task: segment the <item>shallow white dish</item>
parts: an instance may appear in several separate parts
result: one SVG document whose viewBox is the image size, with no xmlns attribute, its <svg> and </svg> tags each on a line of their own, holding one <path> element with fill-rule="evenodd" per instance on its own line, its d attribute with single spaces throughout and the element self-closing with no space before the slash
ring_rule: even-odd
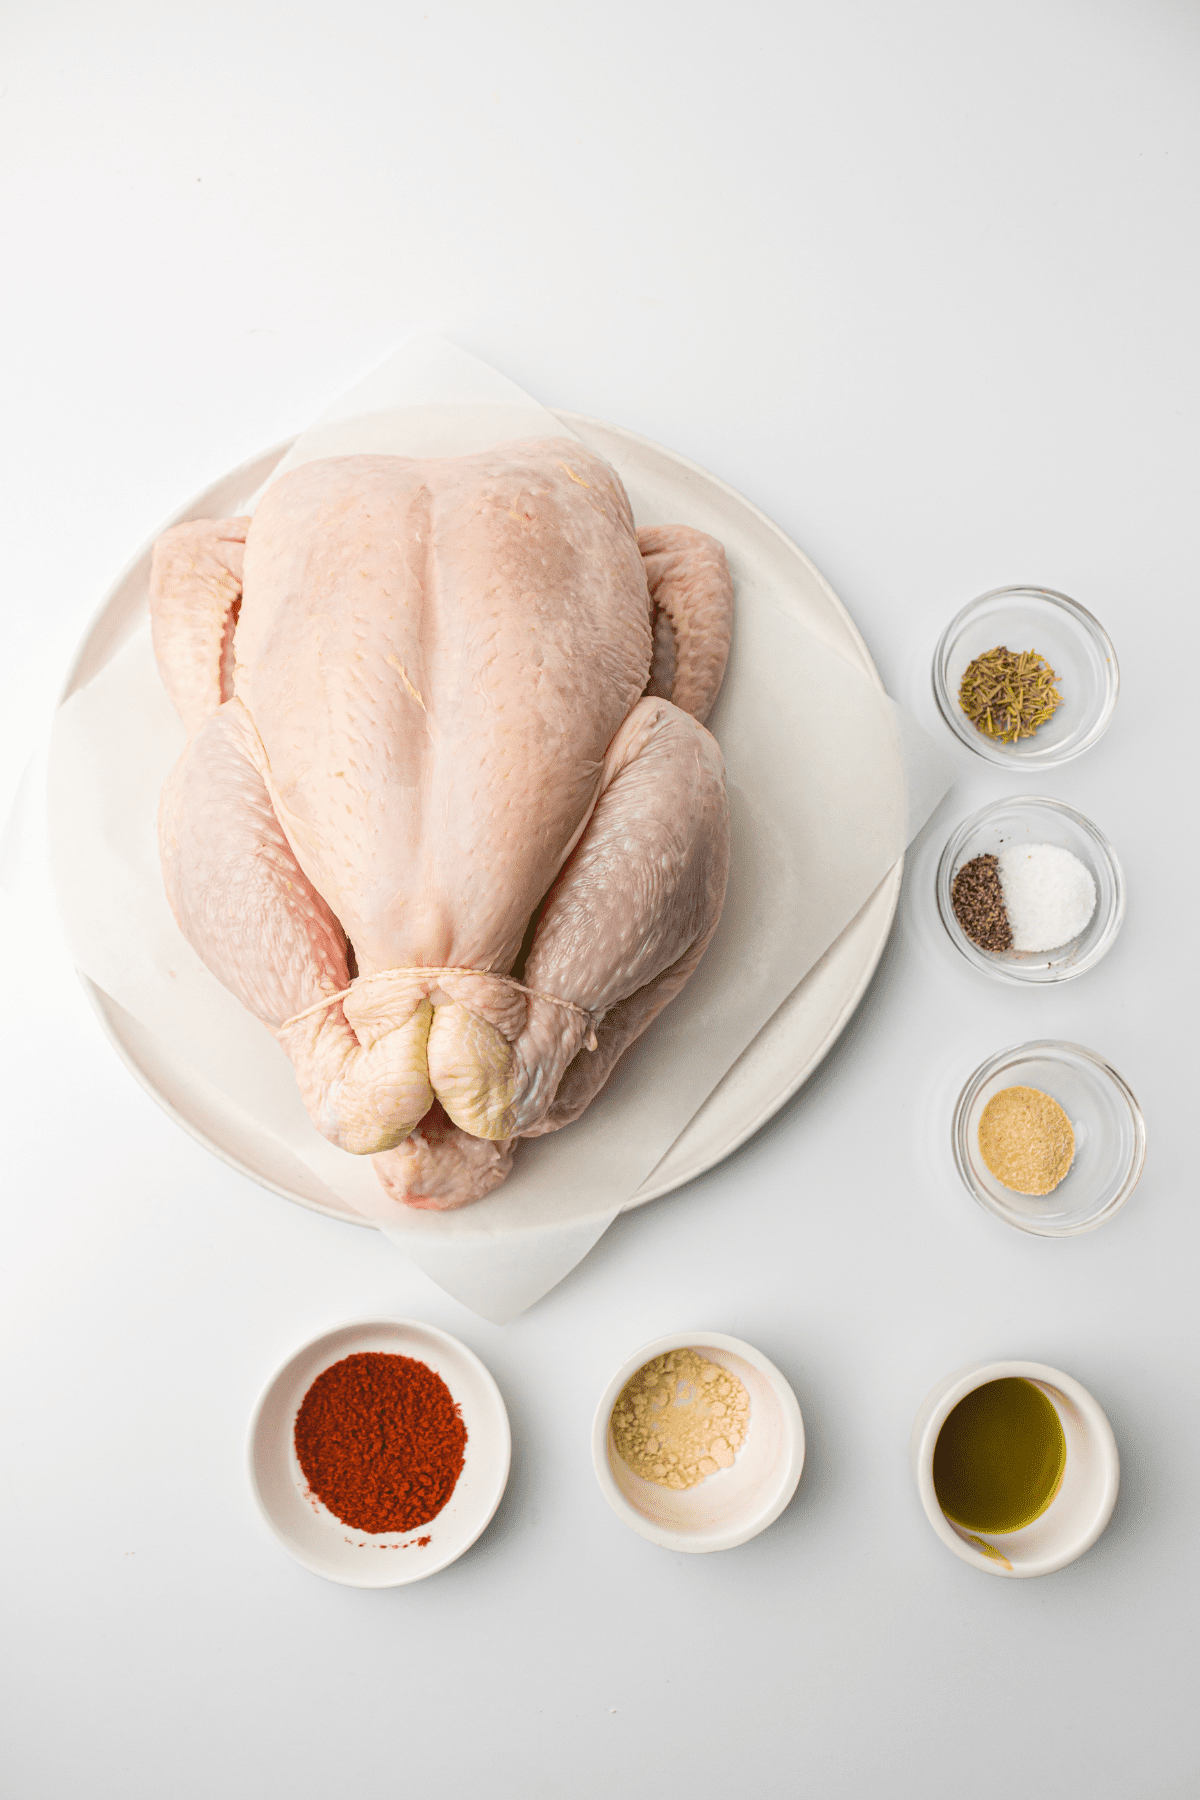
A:
<svg viewBox="0 0 1200 1800">
<path fill-rule="evenodd" d="M 619 1368 L 601 1397 L 593 1423 L 592 1452 L 597 1480 L 612 1509 L 631 1529 L 662 1547 L 694 1554 L 734 1548 L 759 1534 L 778 1518 L 795 1494 L 806 1454 L 803 1421 L 795 1394 L 779 1369 L 751 1345 L 725 1334 L 700 1331 L 670 1334 L 645 1345 Z M 644 1364 L 663 1353 L 689 1347 L 739 1377 L 750 1397 L 750 1426 L 732 1468 L 718 1472 L 688 1490 L 671 1490 L 633 1472 L 618 1454 L 611 1429 L 611 1412 L 624 1386 Z"/>
<path fill-rule="evenodd" d="M 474 1353 L 448 1334 L 413 1321 L 383 1319 L 354 1322 L 326 1332 L 297 1350 L 270 1379 L 255 1409 L 249 1429 L 248 1456 L 251 1488 L 261 1513 L 283 1548 L 307 1569 L 330 1580 L 355 1587 L 388 1587 L 407 1584 L 438 1572 L 463 1554 L 482 1534 L 494 1514 L 508 1482 L 512 1440 L 506 1408 L 495 1381 Z M 405 1534 L 371 1534 L 343 1524 L 310 1493 L 294 1449 L 295 1418 L 309 1386 L 326 1368 L 357 1352 L 396 1354 L 421 1360 L 441 1376 L 459 1406 L 467 1434 L 464 1467 L 448 1503 L 433 1520 Z"/>
<path fill-rule="evenodd" d="M 910 1447 L 913 1470 L 924 1511 L 936 1534 L 957 1557 L 983 1572 L 1010 1578 L 1032 1578 L 1058 1570 L 1081 1556 L 1098 1539 L 1112 1516 L 1119 1488 L 1119 1455 L 1110 1423 L 1096 1400 L 1077 1380 L 1049 1366 L 1023 1361 L 1002 1361 L 961 1370 L 945 1378 L 925 1398 L 913 1426 Z M 951 1522 L 941 1510 L 933 1483 L 933 1456 L 938 1436 L 949 1414 L 967 1394 L 991 1381 L 1022 1377 L 1040 1388 L 1056 1410 L 1066 1438 L 1067 1460 L 1061 1488 L 1043 1515 L 1016 1532 L 975 1534 Z"/>
<path fill-rule="evenodd" d="M 749 1045 L 625 1209 L 629 1210 L 685 1184 L 729 1155 L 780 1109 L 819 1064 L 851 1018 L 882 955 L 899 898 L 904 859 L 900 858 L 860 912 Z M 783 592 L 796 619 L 864 671 L 882 689 L 882 682 L 851 619 L 823 577 L 782 531 L 734 490 L 680 456 L 618 428 L 562 411 L 557 416 L 619 470 L 637 514 L 640 504 L 723 536 L 723 522 L 736 522 L 739 537 L 752 543 L 756 569 L 734 571 L 736 580 L 770 569 L 772 592 Z M 134 1075 L 176 1122 L 231 1166 L 288 1199 L 358 1225 L 368 1223 L 337 1198 L 270 1133 L 255 1128 L 94 983 L 80 977 L 110 1040 Z M 151 540 L 112 586 L 83 639 L 63 687 L 62 702 L 100 670 L 146 615 Z M 287 440 L 228 474 L 182 507 L 175 519 L 229 516 L 261 486 L 293 441 Z M 820 777 L 811 767 L 804 779 Z"/>
</svg>

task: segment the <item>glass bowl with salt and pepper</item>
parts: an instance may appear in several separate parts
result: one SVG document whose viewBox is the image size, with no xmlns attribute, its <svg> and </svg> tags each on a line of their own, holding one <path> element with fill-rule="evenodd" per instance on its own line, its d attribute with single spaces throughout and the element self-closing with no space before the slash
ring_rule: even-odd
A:
<svg viewBox="0 0 1200 1800">
<path fill-rule="evenodd" d="M 1045 984 L 1074 978 L 1093 968 L 1113 945 L 1124 917 L 1125 887 L 1120 862 L 1104 834 L 1086 817 L 1061 801 L 1033 796 L 1019 796 L 992 803 L 963 821 L 948 840 L 938 865 L 936 887 L 938 911 L 950 939 L 968 963 L 1005 982 Z"/>
<path fill-rule="evenodd" d="M 1108 727 L 1117 701 L 1120 673 L 1111 639 L 1090 612 L 1063 593 L 1033 587 L 1010 587 L 990 591 L 963 608 L 948 625 L 935 650 L 932 675 L 935 698 L 945 721 L 957 738 L 975 753 L 1001 767 L 1029 772 L 1060 766 L 1089 749 Z"/>
</svg>

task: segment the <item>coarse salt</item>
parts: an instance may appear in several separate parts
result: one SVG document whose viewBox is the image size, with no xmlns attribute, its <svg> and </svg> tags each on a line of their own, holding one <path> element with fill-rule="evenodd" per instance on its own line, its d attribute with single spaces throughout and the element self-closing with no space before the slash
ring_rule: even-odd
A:
<svg viewBox="0 0 1200 1800">
<path fill-rule="evenodd" d="M 1051 844 L 1022 844 L 1008 846 L 999 852 L 997 862 L 1004 903 L 1012 933 L 1012 946 L 1016 951 L 1041 952 L 1059 948 L 1076 938 L 1087 926 L 1095 911 L 1097 896 L 1094 878 L 1083 862 L 1067 849 Z"/>
</svg>

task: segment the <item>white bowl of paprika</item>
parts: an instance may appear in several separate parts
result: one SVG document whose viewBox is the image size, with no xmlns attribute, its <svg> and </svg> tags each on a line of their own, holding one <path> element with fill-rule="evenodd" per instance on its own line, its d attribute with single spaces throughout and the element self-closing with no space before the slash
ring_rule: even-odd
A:
<svg viewBox="0 0 1200 1800">
<path fill-rule="evenodd" d="M 512 1447 L 505 1403 L 490 1372 L 467 1347 L 446 1333 L 415 1321 L 380 1319 L 350 1323 L 324 1333 L 295 1352 L 269 1380 L 251 1419 L 248 1448 L 250 1481 L 259 1510 L 280 1543 L 305 1568 L 330 1580 L 357 1587 L 391 1587 L 422 1579 L 454 1562 L 478 1539 L 494 1515 L 507 1483 Z"/>
</svg>

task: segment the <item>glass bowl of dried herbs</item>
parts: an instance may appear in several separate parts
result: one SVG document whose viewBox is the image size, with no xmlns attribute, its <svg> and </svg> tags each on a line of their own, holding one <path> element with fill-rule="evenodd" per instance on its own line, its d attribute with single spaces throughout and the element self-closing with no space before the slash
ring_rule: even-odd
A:
<svg viewBox="0 0 1200 1800">
<path fill-rule="evenodd" d="M 1045 796 L 1010 796 L 986 806 L 963 821 L 948 839 L 935 874 L 938 912 L 952 944 L 971 965 L 996 979 L 1019 984 L 1059 983 L 1090 971 L 1113 946 L 1125 914 L 1125 884 L 1120 862 L 1107 838 L 1092 821 L 1063 802 Z"/>
<path fill-rule="evenodd" d="M 957 1099 L 952 1125 L 953 1156 L 961 1179 L 978 1205 L 1011 1226 L 1042 1236 L 1078 1235 L 1105 1223 L 1125 1204 L 1141 1176 L 1146 1154 L 1146 1126 L 1136 1098 L 1122 1077 L 1099 1055 L 1077 1044 L 1042 1039 L 996 1053 L 975 1071 Z"/>
<path fill-rule="evenodd" d="M 972 751 L 996 765 L 1037 770 L 1055 767 L 1080 755 L 1099 739 L 1111 720 L 1119 690 L 1119 670 L 1112 642 L 1095 617 L 1071 597 L 1051 590 L 1024 586 L 996 589 L 971 602 L 952 619 L 938 643 L 933 662 L 933 688 L 938 707 L 951 730 Z"/>
</svg>

